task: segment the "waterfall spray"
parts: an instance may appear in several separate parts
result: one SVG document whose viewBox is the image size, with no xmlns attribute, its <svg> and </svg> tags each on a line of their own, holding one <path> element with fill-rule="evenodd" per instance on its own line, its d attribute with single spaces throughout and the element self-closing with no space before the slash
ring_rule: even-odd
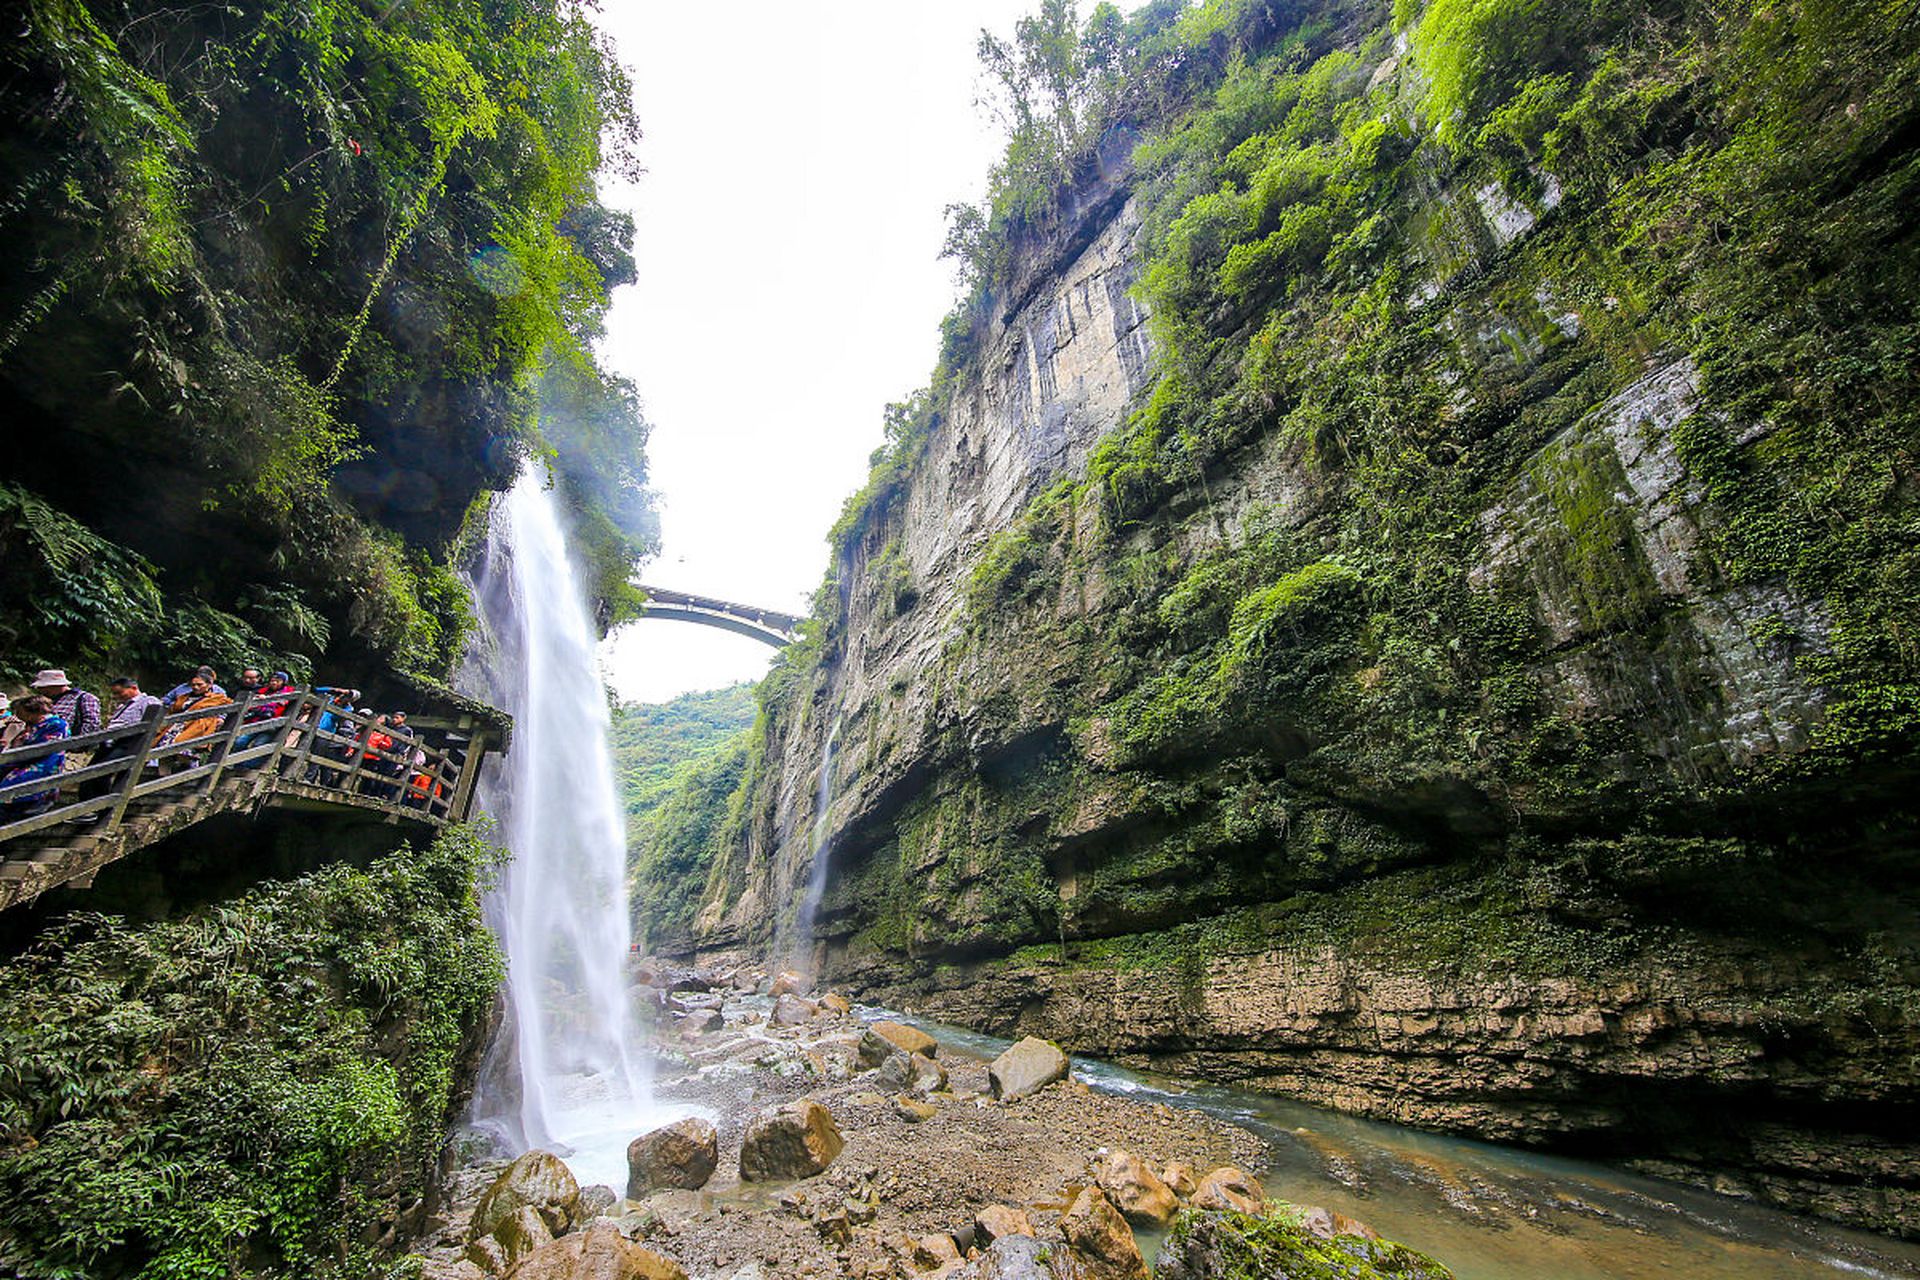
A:
<svg viewBox="0 0 1920 1280">
<path fill-rule="evenodd" d="M 558 505 L 535 471 L 524 475 L 496 506 L 484 561 L 474 581 L 482 622 L 481 642 L 466 666 L 468 683 L 514 715 L 513 750 L 483 780 L 480 799 L 514 856 L 486 906 L 508 959 L 507 1018 L 476 1096 L 475 1118 L 515 1149 L 538 1146 L 576 1155 L 576 1174 L 624 1183 L 624 1154 L 616 1172 L 602 1147 L 621 1151 L 653 1108 L 625 984 L 629 926 L 624 878 L 626 842 L 609 745 L 609 712 L 595 658 L 597 636 L 563 534 Z"/>
<path fill-rule="evenodd" d="M 825 739 L 816 787 L 814 820 L 809 834 L 810 862 L 807 885 L 798 910 L 794 936 L 783 952 L 789 966 L 811 974 L 814 970 L 812 953 L 818 912 L 824 895 L 829 865 L 831 827 L 829 814 L 833 793 L 833 766 L 841 722 L 836 716 Z"/>
</svg>

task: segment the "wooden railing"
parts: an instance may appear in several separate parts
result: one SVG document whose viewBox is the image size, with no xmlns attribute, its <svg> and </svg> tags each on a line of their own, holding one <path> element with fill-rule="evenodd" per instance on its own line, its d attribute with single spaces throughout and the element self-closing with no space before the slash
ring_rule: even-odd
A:
<svg viewBox="0 0 1920 1280">
<path fill-rule="evenodd" d="M 118 826 L 136 801 L 212 792 L 224 779 L 245 772 L 261 780 L 264 793 L 284 789 L 437 825 L 466 818 L 481 753 L 476 742 L 454 751 L 398 736 L 390 749 L 374 748 L 375 719 L 329 703 L 321 695 L 303 689 L 289 694 L 251 695 L 223 706 L 166 713 L 157 705 L 139 722 L 0 753 L 0 776 L 58 753 L 93 753 L 92 763 L 59 774 L 0 786 L 0 843 L 66 824 L 76 833 L 104 835 Z M 6 804 L 50 791 L 59 793 L 51 808 L 24 817 Z M 181 727 L 206 720 L 218 721 L 213 731 L 183 741 L 164 741 Z"/>
</svg>

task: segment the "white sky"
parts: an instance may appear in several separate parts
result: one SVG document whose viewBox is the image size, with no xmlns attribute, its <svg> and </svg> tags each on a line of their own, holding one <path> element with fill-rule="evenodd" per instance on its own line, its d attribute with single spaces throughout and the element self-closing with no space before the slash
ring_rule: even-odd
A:
<svg viewBox="0 0 1920 1280">
<path fill-rule="evenodd" d="M 821 5 L 739 0 L 725 6 L 607 0 L 600 18 L 634 77 L 647 173 L 637 184 L 609 184 L 602 198 L 635 214 L 639 283 L 617 291 L 608 320 L 605 363 L 637 381 L 653 428 L 649 452 L 663 523 L 663 552 L 642 574 L 649 583 L 801 614 L 828 565 L 825 536 L 880 440 L 883 407 L 925 383 L 937 354 L 937 324 L 955 299 L 951 265 L 937 260 L 947 203 L 978 199 L 1001 140 L 979 108 L 976 39 L 983 25 L 1005 35 L 1034 0 L 847 0 Z M 602 652 L 609 680 L 623 700 L 648 702 L 761 676 L 774 650 L 714 628 L 662 621 L 631 624 L 609 640 Z"/>
</svg>

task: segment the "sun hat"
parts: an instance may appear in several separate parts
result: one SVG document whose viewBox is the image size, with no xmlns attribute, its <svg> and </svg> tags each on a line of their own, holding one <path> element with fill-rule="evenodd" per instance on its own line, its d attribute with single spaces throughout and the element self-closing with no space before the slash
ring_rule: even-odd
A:
<svg viewBox="0 0 1920 1280">
<path fill-rule="evenodd" d="M 46 669 L 37 672 L 30 687 L 35 689 L 65 686 L 70 687 L 71 683 L 63 669 Z"/>
</svg>

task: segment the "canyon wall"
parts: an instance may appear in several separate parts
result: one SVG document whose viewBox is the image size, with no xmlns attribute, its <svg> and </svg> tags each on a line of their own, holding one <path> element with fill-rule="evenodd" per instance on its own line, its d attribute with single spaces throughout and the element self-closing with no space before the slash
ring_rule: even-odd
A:
<svg viewBox="0 0 1920 1280">
<path fill-rule="evenodd" d="M 1045 233 L 1027 238 L 907 477 L 855 514 L 824 592 L 820 632 L 776 672 L 762 732 L 710 865 L 690 948 L 798 960 L 853 994 L 1002 1034 L 1046 1034 L 1077 1050 L 1421 1126 L 1589 1154 L 1889 1232 L 1920 1235 L 1920 955 L 1913 870 L 1911 656 L 1885 642 L 1911 610 L 1898 528 L 1911 528 L 1911 459 L 1857 411 L 1801 392 L 1835 382 L 1845 342 L 1797 346 L 1793 301 L 1768 314 L 1775 246 L 1653 219 L 1655 236 L 1701 236 L 1698 254 L 1650 264 L 1629 178 L 1682 153 L 1725 164 L 1729 134 L 1636 132 L 1617 171 L 1475 162 L 1428 125 L 1418 45 L 1386 25 L 1345 29 L 1320 54 L 1350 141 L 1379 119 L 1400 150 L 1365 161 L 1391 228 L 1375 256 L 1338 264 L 1366 221 L 1253 307 L 1187 307 L 1162 273 L 1184 225 L 1165 173 L 1135 172 L 1121 133 Z M 1827 220 L 1886 199 L 1912 138 L 1894 129 L 1805 194 Z M 1797 262 L 1794 300 L 1838 291 L 1859 272 L 1910 278 L 1912 219 L 1894 214 L 1883 244 Z M 820 858 L 826 889 L 812 919 L 797 907 Z M 1847 463 L 1818 434 L 1857 430 Z M 1883 331 L 1858 320 L 1859 352 Z"/>
</svg>

